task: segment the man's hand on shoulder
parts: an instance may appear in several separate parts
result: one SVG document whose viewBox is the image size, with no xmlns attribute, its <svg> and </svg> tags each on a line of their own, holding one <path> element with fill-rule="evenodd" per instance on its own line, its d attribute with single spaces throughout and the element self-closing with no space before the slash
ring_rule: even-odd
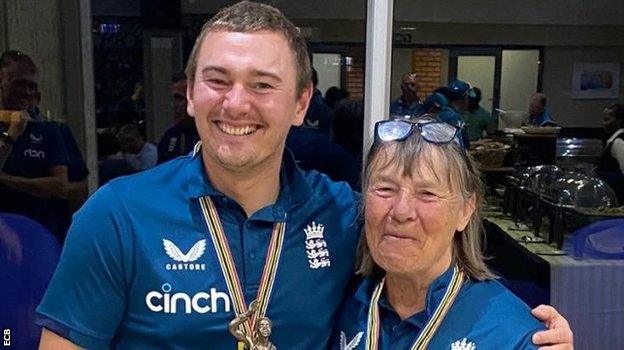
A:
<svg viewBox="0 0 624 350">
<path fill-rule="evenodd" d="M 540 350 L 573 350 L 573 334 L 568 322 L 562 315 L 558 313 L 556 309 L 551 306 L 545 305 L 540 305 L 531 311 L 533 315 L 547 326 L 548 330 L 537 332 L 533 335 L 532 340 L 535 345 L 538 345 Z"/>
</svg>

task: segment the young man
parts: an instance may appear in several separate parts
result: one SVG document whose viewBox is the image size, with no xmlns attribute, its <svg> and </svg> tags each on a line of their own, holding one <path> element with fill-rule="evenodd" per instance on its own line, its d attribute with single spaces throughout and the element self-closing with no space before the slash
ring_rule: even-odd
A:
<svg viewBox="0 0 624 350">
<path fill-rule="evenodd" d="M 315 172 L 307 173 L 298 169 L 283 145 L 290 127 L 302 123 L 312 92 L 307 48 L 297 29 L 278 10 L 266 5 L 242 2 L 221 11 L 204 26 L 187 66 L 189 115 L 193 116 L 202 142 L 191 155 L 177 158 L 144 173 L 113 181 L 98 191 L 75 217 L 61 260 L 47 293 L 38 310 L 44 328 L 40 349 L 113 348 L 139 348 L 143 349 L 188 348 L 235 349 L 237 340 L 227 330 L 231 320 L 245 312 L 251 300 L 258 300 L 258 310 L 252 320 L 268 317 L 272 323 L 271 343 L 281 349 L 326 349 L 335 315 L 354 267 L 355 248 L 359 233 L 357 196 L 345 183 L 338 184 Z M 550 332 L 550 337 L 564 336 L 564 341 L 572 342 L 567 325 L 563 331 Z M 241 330 L 249 334 L 254 325 L 246 322 Z M 553 314 L 549 321 L 566 322 Z"/>
</svg>

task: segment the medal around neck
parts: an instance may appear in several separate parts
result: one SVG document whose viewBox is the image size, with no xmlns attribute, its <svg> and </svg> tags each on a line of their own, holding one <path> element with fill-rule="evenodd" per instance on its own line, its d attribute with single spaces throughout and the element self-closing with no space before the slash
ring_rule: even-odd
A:
<svg viewBox="0 0 624 350">
<path fill-rule="evenodd" d="M 272 330 L 272 323 L 269 318 L 265 317 L 257 318 L 252 329 L 253 329 L 253 334 L 247 334 L 241 325 L 245 324 L 253 316 L 256 311 L 258 304 L 257 300 L 254 300 L 250 305 L 248 310 L 234 318 L 229 325 L 229 332 L 239 341 L 237 350 L 241 350 L 245 349 L 250 350 L 276 350 L 276 348 L 269 340 Z"/>
<path fill-rule="evenodd" d="M 233 256 L 215 206 L 209 196 L 200 197 L 200 204 L 207 228 L 215 248 L 226 284 L 234 307 L 234 311 L 237 316 L 230 322 L 229 330 L 239 341 L 238 349 L 259 350 L 276 350 L 275 346 L 268 341 L 273 323 L 265 316 L 269 305 L 282 250 L 286 226 L 286 222 L 275 222 L 271 237 L 256 299 L 248 309 L 246 304 L 241 284 L 234 261 Z"/>
</svg>

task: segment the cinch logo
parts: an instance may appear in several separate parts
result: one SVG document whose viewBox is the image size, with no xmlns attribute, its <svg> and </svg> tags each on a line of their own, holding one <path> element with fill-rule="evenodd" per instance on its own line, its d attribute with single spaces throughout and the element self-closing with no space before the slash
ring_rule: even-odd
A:
<svg viewBox="0 0 624 350">
<path fill-rule="evenodd" d="M 28 149 L 24 151 L 24 156 L 41 159 L 45 158 L 45 152 L 43 151 L 39 151 L 32 149 Z"/>
<path fill-rule="evenodd" d="M 163 243 L 164 249 L 168 256 L 180 263 L 166 264 L 165 267 L 168 270 L 205 270 L 205 264 L 196 263 L 192 263 L 200 258 L 204 254 L 207 240 L 203 239 L 194 244 L 194 246 L 185 254 L 172 242 L 166 239 L 163 239 Z"/>
<path fill-rule="evenodd" d="M 214 288 L 210 288 L 210 293 L 204 292 L 200 292 L 192 296 L 181 292 L 170 294 L 172 287 L 168 282 L 162 285 L 162 293 L 158 291 L 151 291 L 146 295 L 145 300 L 146 305 L 151 311 L 158 312 L 170 313 L 174 314 L 178 312 L 178 308 L 182 308 L 186 314 L 190 314 L 194 311 L 202 314 L 207 313 L 230 312 L 230 300 L 229 295 L 223 292 L 219 292 Z M 219 310 L 221 305 L 224 310 Z"/>
</svg>

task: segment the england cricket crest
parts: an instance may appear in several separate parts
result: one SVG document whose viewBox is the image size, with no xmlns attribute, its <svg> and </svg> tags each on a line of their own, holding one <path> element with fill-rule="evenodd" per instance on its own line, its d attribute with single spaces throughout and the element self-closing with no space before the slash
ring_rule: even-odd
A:
<svg viewBox="0 0 624 350">
<path fill-rule="evenodd" d="M 469 341 L 465 338 L 462 339 L 457 341 L 451 344 L 451 350 L 474 350 L 476 349 L 476 345 L 472 342 Z"/>
<path fill-rule="evenodd" d="M 306 251 L 310 268 L 315 269 L 327 267 L 331 265 L 329 252 L 327 248 L 327 245 L 323 237 L 324 229 L 324 225 L 312 222 L 312 224 L 307 226 L 304 230 L 306 237 Z"/>
</svg>

